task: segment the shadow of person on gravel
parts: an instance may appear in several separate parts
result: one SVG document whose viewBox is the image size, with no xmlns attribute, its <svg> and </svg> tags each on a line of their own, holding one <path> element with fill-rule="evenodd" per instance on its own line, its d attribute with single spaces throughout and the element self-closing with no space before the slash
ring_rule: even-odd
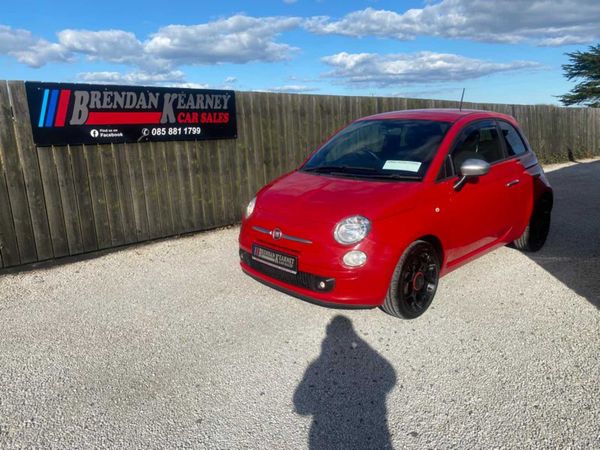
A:
<svg viewBox="0 0 600 450">
<path fill-rule="evenodd" d="M 568 287 L 600 309 L 600 162 L 581 163 L 549 172 L 547 176 L 554 190 L 554 201 L 550 232 L 545 245 L 539 252 L 526 254 L 534 261 Z"/>
<path fill-rule="evenodd" d="M 392 449 L 392 443 L 387 421 L 386 397 L 396 383 L 396 373 L 391 364 L 357 335 L 350 320 L 344 316 L 338 315 L 328 324 L 326 336 L 322 343 L 321 354 L 307 369 L 301 382 L 295 391 L 293 400 L 296 412 L 302 415 L 312 415 L 309 442 L 309 449 Z"/>
</svg>

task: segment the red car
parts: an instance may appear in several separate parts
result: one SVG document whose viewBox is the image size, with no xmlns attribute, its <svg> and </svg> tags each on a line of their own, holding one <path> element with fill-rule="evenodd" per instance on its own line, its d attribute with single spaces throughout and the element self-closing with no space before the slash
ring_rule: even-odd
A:
<svg viewBox="0 0 600 450">
<path fill-rule="evenodd" d="M 241 266 L 245 273 L 274 288 L 303 299 L 338 307 L 380 307 L 390 314 L 404 318 L 417 318 L 429 307 L 435 294 L 440 277 L 483 254 L 508 243 L 524 251 L 539 251 L 548 236 L 553 198 L 552 189 L 533 152 L 514 118 L 503 114 L 481 111 L 432 109 L 391 112 L 362 118 L 353 122 L 331 137 L 298 168 L 266 185 L 247 206 L 239 237 Z"/>
</svg>

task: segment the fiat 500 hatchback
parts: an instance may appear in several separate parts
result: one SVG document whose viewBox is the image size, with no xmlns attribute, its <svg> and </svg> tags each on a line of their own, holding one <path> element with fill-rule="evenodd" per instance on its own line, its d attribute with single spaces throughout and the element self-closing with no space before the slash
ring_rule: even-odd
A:
<svg viewBox="0 0 600 450">
<path fill-rule="evenodd" d="M 440 277 L 481 255 L 507 243 L 523 251 L 536 251 L 542 247 L 549 231 L 553 194 L 547 179 L 527 141 L 514 118 L 499 113 L 461 110 L 413 110 L 381 114 L 356 120 L 330 138 L 297 169 L 264 186 L 247 206 L 239 236 L 241 265 L 244 272 L 267 285 L 297 297 L 334 306 L 353 307 L 381 306 L 387 313 L 404 318 L 417 318 L 429 307 L 435 295 Z"/>
</svg>

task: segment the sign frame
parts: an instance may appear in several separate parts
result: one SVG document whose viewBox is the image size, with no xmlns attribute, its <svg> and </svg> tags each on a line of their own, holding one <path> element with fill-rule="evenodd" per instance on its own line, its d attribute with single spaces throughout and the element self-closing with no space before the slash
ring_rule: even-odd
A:
<svg viewBox="0 0 600 450">
<path fill-rule="evenodd" d="M 73 83 L 35 82 L 26 81 L 25 86 L 34 141 L 40 147 L 51 146 L 146 142 L 153 141 L 187 141 L 237 138 L 236 92 L 229 90 L 179 88 L 144 86 L 106 85 Z"/>
</svg>

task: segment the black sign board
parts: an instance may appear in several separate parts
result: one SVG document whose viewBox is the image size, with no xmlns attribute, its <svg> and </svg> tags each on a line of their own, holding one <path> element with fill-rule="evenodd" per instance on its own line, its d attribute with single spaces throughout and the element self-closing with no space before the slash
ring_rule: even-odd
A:
<svg viewBox="0 0 600 450">
<path fill-rule="evenodd" d="M 107 143 L 184 140 L 223 139 L 237 138 L 235 95 L 234 91 L 195 89 L 78 84 L 26 82 L 26 89 L 34 140 L 37 145 L 42 146 L 74 144 L 102 144 Z"/>
</svg>

